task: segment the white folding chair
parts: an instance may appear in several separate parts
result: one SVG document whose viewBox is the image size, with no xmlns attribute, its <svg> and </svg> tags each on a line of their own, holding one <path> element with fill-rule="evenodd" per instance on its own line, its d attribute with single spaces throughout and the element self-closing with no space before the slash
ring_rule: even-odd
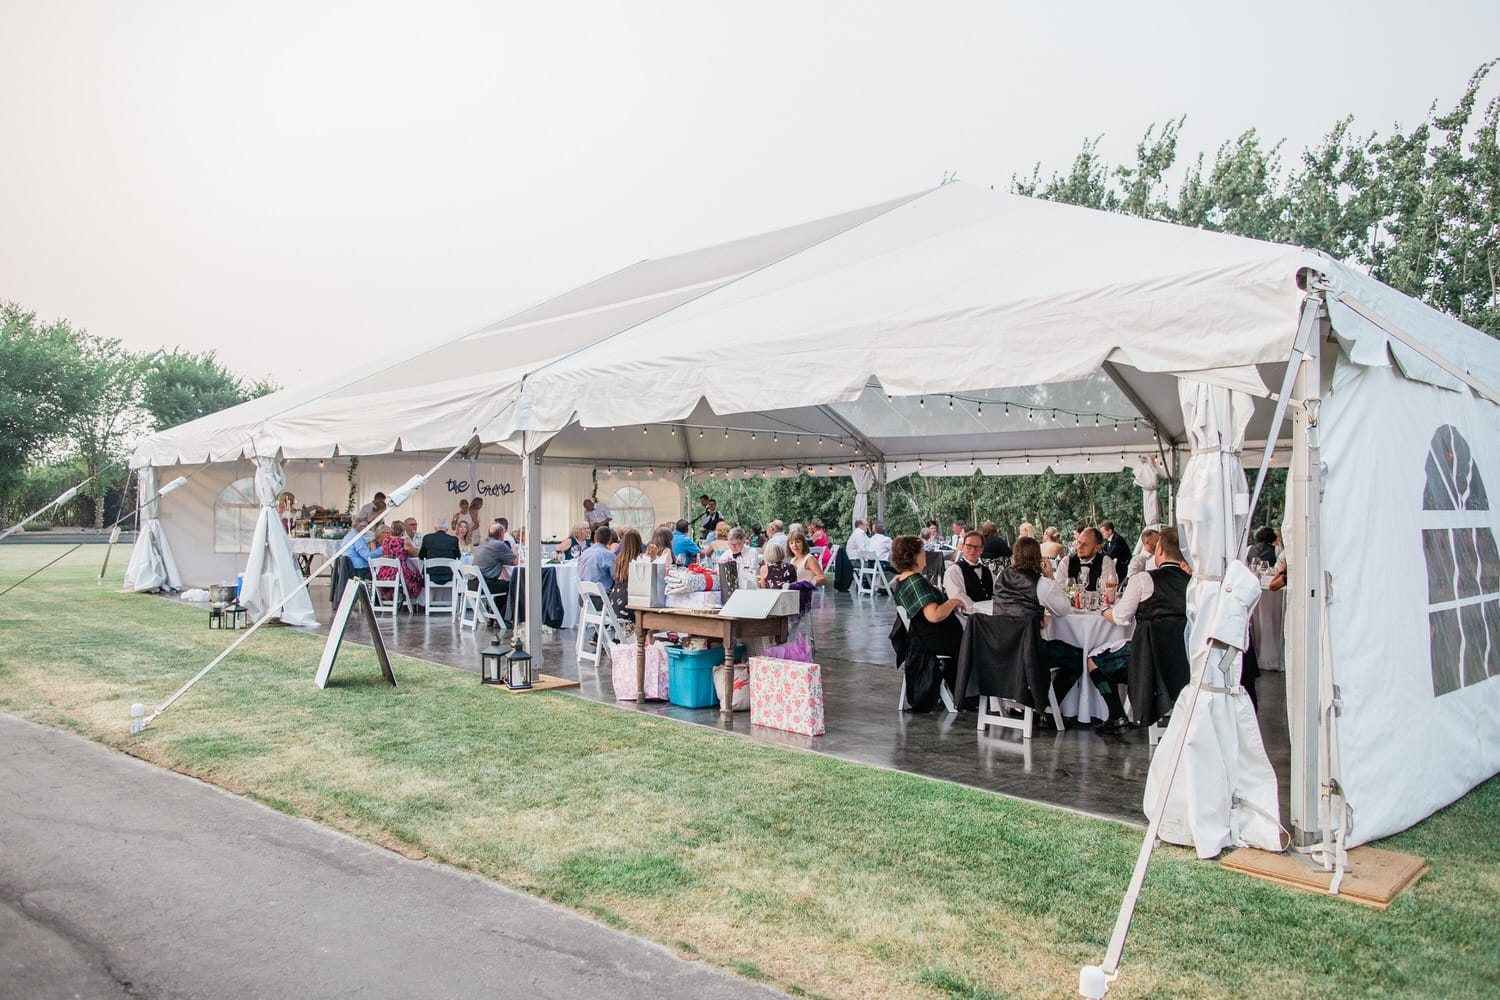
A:
<svg viewBox="0 0 1500 1000">
<path fill-rule="evenodd" d="M 430 616 L 435 613 L 444 614 L 453 617 L 456 613 L 460 589 L 459 561 L 451 558 L 432 558 L 424 561 L 423 586 L 423 600 L 426 615 Z M 434 582 L 431 576 L 433 569 L 446 568 L 450 570 L 449 580 L 444 583 Z M 440 593 L 446 594 L 446 599 L 441 600 L 436 597 Z"/>
<path fill-rule="evenodd" d="M 371 575 L 372 590 L 374 597 L 372 604 L 374 612 L 378 614 L 389 613 L 394 617 L 404 599 L 411 608 L 411 600 L 406 594 L 401 560 L 386 558 L 373 558 L 369 560 Z M 381 579 L 381 571 L 389 567 L 393 572 L 390 579 Z"/>
<path fill-rule="evenodd" d="M 940 683 L 940 697 L 948 713 L 956 714 L 958 710 L 953 694 L 945 678 Z M 904 669 L 902 685 L 898 701 L 898 711 L 906 711 L 910 706 L 907 696 L 907 690 Z M 910 619 L 904 607 L 898 606 L 896 609 L 898 616 L 910 636 L 911 629 Z M 943 656 L 936 656 L 940 662 L 951 661 L 953 657 Z"/>
<path fill-rule="evenodd" d="M 855 576 L 855 591 L 858 596 L 873 596 L 875 592 L 875 583 L 879 567 L 877 561 L 872 559 L 862 559 L 857 561 L 854 568 Z"/>
<path fill-rule="evenodd" d="M 1034 711 L 1031 707 L 1012 700 L 993 696 L 982 696 L 980 702 L 977 729 L 982 732 L 991 726 L 1018 730 L 1024 739 L 1029 739 L 1033 736 Z M 1059 732 L 1064 731 L 1063 719 L 1055 694 L 1049 682 L 1048 693 L 1048 709 Z M 1010 710 L 1021 710 L 1022 718 L 1015 718 L 1006 714 Z"/>
<path fill-rule="evenodd" d="M 478 629 L 482 623 L 490 623 L 503 630 L 504 623 L 492 594 L 483 576 L 475 566 L 460 564 L 459 571 L 462 576 L 462 590 L 464 598 L 460 612 L 460 628 Z"/>
<path fill-rule="evenodd" d="M 575 650 L 576 658 L 581 661 L 586 659 L 598 666 L 606 634 L 611 632 L 616 642 L 624 642 L 625 630 L 615 614 L 607 593 L 601 584 L 591 581 L 579 581 L 581 606 Z M 591 645 L 588 639 L 590 625 L 594 630 L 594 639 Z"/>
</svg>

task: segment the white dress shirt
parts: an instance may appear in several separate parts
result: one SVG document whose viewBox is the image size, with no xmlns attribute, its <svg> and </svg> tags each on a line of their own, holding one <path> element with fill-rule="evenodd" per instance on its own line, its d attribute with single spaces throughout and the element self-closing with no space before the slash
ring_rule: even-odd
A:
<svg viewBox="0 0 1500 1000">
<path fill-rule="evenodd" d="M 892 537 L 882 534 L 876 534 L 869 537 L 870 553 L 869 558 L 874 558 L 889 563 L 891 554 Z"/>
<path fill-rule="evenodd" d="M 1037 598 L 1039 602 L 1048 613 L 1054 616 L 1065 616 L 1071 614 L 1074 610 L 1063 585 L 1058 583 L 1055 579 L 1043 576 L 1038 580 L 1037 591 Z"/>
<path fill-rule="evenodd" d="M 586 523 L 592 528 L 596 528 L 604 522 L 613 518 L 607 505 L 602 502 L 596 501 L 592 509 L 585 512 Z"/>
<path fill-rule="evenodd" d="M 1149 572 L 1131 572 L 1123 591 L 1117 599 L 1111 610 L 1111 615 L 1117 625 L 1127 626 L 1133 624 L 1140 604 L 1149 599 L 1154 593 L 1154 583 Z"/>
<path fill-rule="evenodd" d="M 1130 561 L 1127 573 L 1127 579 L 1132 578 L 1141 573 L 1148 572 L 1157 568 L 1152 552 L 1142 551 L 1135 554 Z"/>
<path fill-rule="evenodd" d="M 846 545 L 846 555 L 851 561 L 855 561 L 870 558 L 869 549 L 870 537 L 864 529 L 856 528 L 852 532 Z"/>
</svg>

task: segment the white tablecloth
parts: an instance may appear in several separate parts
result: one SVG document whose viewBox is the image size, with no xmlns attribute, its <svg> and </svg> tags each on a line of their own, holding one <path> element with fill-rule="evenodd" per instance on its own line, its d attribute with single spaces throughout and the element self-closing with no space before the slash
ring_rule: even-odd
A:
<svg viewBox="0 0 1500 1000">
<path fill-rule="evenodd" d="M 580 599 L 578 581 L 577 560 L 571 560 L 552 567 L 555 571 L 555 577 L 563 607 L 564 614 L 562 628 L 568 629 L 576 627 L 580 610 Z"/>
<path fill-rule="evenodd" d="M 1108 718 L 1108 709 L 1101 694 L 1087 676 L 1087 658 L 1094 654 L 1120 649 L 1129 641 L 1134 627 L 1116 625 L 1095 612 L 1075 612 L 1069 615 L 1060 617 L 1048 614 L 1043 634 L 1046 639 L 1066 642 L 1082 649 L 1084 673 L 1073 689 L 1066 694 L 1060 706 L 1064 716 L 1073 717 L 1086 724 L 1097 718 L 1102 720 Z"/>
<path fill-rule="evenodd" d="M 1257 660 L 1262 671 L 1284 671 L 1283 654 L 1284 639 L 1283 635 L 1285 596 L 1285 590 L 1272 591 L 1263 588 L 1260 599 L 1252 615 L 1250 629 Z"/>
</svg>

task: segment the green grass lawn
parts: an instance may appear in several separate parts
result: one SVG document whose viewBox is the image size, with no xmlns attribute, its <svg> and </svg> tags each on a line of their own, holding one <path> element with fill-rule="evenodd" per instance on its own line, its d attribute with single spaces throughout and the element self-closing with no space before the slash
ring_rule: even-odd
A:
<svg viewBox="0 0 1500 1000">
<path fill-rule="evenodd" d="M 127 734 L 131 702 L 155 706 L 228 644 L 234 634 L 207 631 L 205 613 L 172 602 L 95 588 L 102 548 L 89 546 L 0 600 L 0 710 L 74 731 L 367 840 L 479 873 L 795 994 L 835 997 L 989 997 L 1073 995 L 1078 967 L 1101 958 L 1139 843 L 1139 831 L 953 785 L 765 745 L 556 693 L 507 696 L 449 668 L 395 657 L 399 689 L 385 686 L 371 652 L 346 645 L 327 691 L 311 683 L 322 641 L 274 627 L 261 631 L 138 738 Z M 1496 996 L 1500 980 L 1500 781 L 1492 780 L 1455 805 L 1383 846 L 1426 855 L 1433 871 L 1384 913 L 1247 879 L 1170 847 L 1157 852 L 1113 996 Z M 0 548 L 0 590 L 56 555 L 49 545 Z"/>
</svg>

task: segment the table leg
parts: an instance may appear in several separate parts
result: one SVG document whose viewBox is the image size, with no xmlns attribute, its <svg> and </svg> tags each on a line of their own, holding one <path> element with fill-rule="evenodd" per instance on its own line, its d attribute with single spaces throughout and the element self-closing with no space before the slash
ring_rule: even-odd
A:
<svg viewBox="0 0 1500 1000">
<path fill-rule="evenodd" d="M 636 665 L 637 683 L 637 704 L 644 704 L 644 684 L 646 661 L 646 648 L 648 639 L 644 624 L 644 612 L 636 611 L 637 637 L 637 661 Z"/>
<path fill-rule="evenodd" d="M 734 646 L 734 628 L 732 624 L 728 628 L 724 641 L 725 653 L 725 688 L 724 695 L 721 699 L 721 720 L 727 722 L 732 721 L 733 685 L 733 666 L 732 661 Z"/>
</svg>

